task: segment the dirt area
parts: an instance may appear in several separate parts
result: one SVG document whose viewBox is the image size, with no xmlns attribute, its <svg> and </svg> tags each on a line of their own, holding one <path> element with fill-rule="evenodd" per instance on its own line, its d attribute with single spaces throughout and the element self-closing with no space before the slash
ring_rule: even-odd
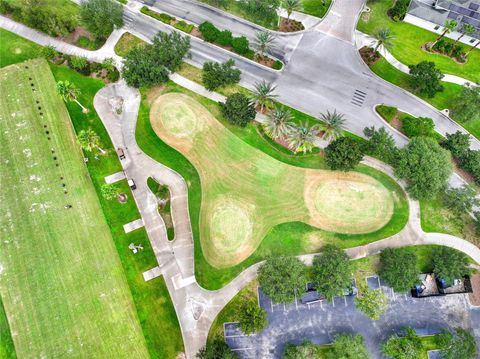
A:
<svg viewBox="0 0 480 359">
<path fill-rule="evenodd" d="M 377 51 L 375 52 L 372 48 L 364 46 L 359 51 L 360 55 L 365 63 L 369 66 L 373 65 L 381 59 L 381 54 Z"/>
<path fill-rule="evenodd" d="M 287 18 L 281 17 L 279 27 L 279 31 L 284 32 L 292 32 L 301 31 L 305 29 L 302 23 L 298 21 L 292 19 L 288 20 Z"/>
<path fill-rule="evenodd" d="M 480 273 L 477 272 L 477 273 L 472 276 L 471 278 L 471 282 L 473 293 L 469 293 L 469 300 L 472 305 L 476 306 L 480 306 Z"/>
<path fill-rule="evenodd" d="M 399 113 L 397 111 L 397 113 L 394 117 L 390 122 L 389 124 L 393 127 L 399 131 L 403 133 L 402 130 L 402 122 L 399 117 Z"/>
</svg>

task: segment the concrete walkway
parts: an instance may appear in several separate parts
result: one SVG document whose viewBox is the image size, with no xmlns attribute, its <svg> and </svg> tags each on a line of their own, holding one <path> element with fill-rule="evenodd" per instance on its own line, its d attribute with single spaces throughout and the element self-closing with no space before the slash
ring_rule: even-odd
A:
<svg viewBox="0 0 480 359">
<path fill-rule="evenodd" d="M 399 61 L 382 45 L 379 49 L 379 51 L 384 58 L 393 66 L 404 73 L 409 74 L 409 67 Z M 359 31 L 355 31 L 355 42 L 357 49 L 367 46 L 371 47 L 376 42 L 375 38 L 369 35 L 363 33 Z M 473 84 L 472 82 L 461 77 L 455 76 L 456 75 L 445 74 L 442 81 L 453 83 L 460 85 Z"/>
</svg>

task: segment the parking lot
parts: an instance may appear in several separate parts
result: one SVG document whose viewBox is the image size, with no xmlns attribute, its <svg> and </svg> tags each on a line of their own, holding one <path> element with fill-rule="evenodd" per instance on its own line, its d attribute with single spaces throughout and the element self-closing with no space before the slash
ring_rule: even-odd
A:
<svg viewBox="0 0 480 359">
<path fill-rule="evenodd" d="M 369 277 L 366 282 L 371 289 L 380 288 L 388 297 L 390 301 L 390 306 L 388 310 L 379 321 L 372 321 L 356 310 L 354 302 L 355 295 L 336 297 L 331 301 L 319 300 L 309 303 L 302 303 L 301 298 L 290 304 L 276 304 L 263 294 L 259 287 L 258 294 L 259 305 L 267 311 L 269 324 L 262 332 L 248 336 L 243 334 L 238 327 L 238 323 L 228 323 L 224 325 L 226 343 L 242 358 L 280 358 L 287 343 L 299 344 L 306 339 L 318 344 L 327 344 L 332 342 L 336 334 L 345 332 L 352 333 L 358 333 L 364 336 L 367 347 L 374 358 L 381 358 L 378 348 L 381 342 L 392 334 L 400 331 L 402 327 L 409 325 L 416 329 L 418 334 L 423 335 L 435 334 L 445 327 L 472 327 L 474 318 L 478 318 L 478 313 L 470 309 L 465 294 L 440 297 L 420 298 L 412 298 L 410 294 L 396 293 L 376 277 Z M 480 322 L 474 325 L 480 328 Z M 477 334 L 479 328 L 473 328 Z"/>
</svg>

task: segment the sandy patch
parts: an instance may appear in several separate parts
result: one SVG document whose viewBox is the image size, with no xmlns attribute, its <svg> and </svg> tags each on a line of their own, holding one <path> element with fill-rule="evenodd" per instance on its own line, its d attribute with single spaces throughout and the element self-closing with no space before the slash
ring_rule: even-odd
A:
<svg viewBox="0 0 480 359">
<path fill-rule="evenodd" d="M 356 172 L 331 172 L 306 170 L 304 198 L 310 214 L 310 224 L 326 230 L 341 233 L 368 233 L 379 229 L 386 225 L 393 214 L 394 200 L 390 192 L 379 182 L 373 178 Z"/>
</svg>

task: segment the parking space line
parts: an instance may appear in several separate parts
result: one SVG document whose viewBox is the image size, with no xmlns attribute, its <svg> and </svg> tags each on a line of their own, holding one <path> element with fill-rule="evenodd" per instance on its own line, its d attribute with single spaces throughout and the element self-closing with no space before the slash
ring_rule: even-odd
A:
<svg viewBox="0 0 480 359">
<path fill-rule="evenodd" d="M 409 299 L 407 298 L 407 294 L 405 292 L 404 296 L 405 300 Z"/>
<path fill-rule="evenodd" d="M 323 305 L 323 301 L 320 301 L 320 306 L 323 311 L 324 311 Z"/>
<path fill-rule="evenodd" d="M 296 309 L 298 312 L 298 304 L 296 294 L 294 291 L 295 299 L 295 303 Z"/>
<path fill-rule="evenodd" d="M 270 300 L 271 308 L 272 313 L 274 311 L 273 308 L 273 302 L 274 301 Z"/>
<path fill-rule="evenodd" d="M 285 312 L 286 311 L 286 307 L 285 303 L 283 303 L 284 311 Z"/>
<path fill-rule="evenodd" d="M 251 350 L 256 349 L 251 347 L 249 348 L 240 348 L 230 349 L 233 351 L 238 351 L 247 350 Z"/>
<path fill-rule="evenodd" d="M 334 302 L 335 298 L 334 296 L 332 299 L 332 304 L 334 308 L 335 306 L 335 300 Z"/>
<path fill-rule="evenodd" d="M 347 307 L 347 300 L 345 295 L 344 297 L 345 307 Z"/>
</svg>

